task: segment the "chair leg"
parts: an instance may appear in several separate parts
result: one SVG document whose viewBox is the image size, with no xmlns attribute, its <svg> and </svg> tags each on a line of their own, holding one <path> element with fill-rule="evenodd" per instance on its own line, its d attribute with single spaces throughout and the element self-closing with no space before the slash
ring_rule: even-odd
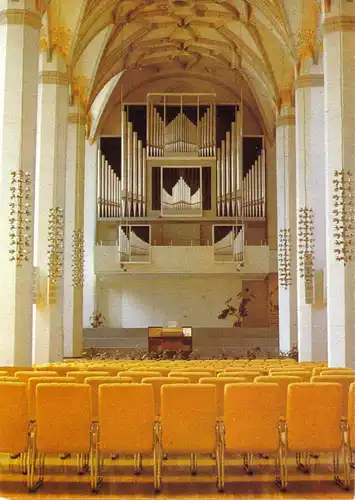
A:
<svg viewBox="0 0 355 500">
<path fill-rule="evenodd" d="M 190 467 L 191 475 L 197 475 L 197 458 L 196 454 L 191 454 L 190 457 Z"/>
<path fill-rule="evenodd" d="M 217 492 L 224 492 L 224 458 L 225 454 L 224 431 L 224 427 L 222 423 L 217 424 L 217 447 L 216 451 L 217 471 Z"/>
<path fill-rule="evenodd" d="M 136 475 L 140 475 L 142 471 L 142 455 L 140 454 L 135 454 L 134 457 L 134 474 Z"/>
<path fill-rule="evenodd" d="M 287 426 L 284 422 L 280 424 L 278 429 L 279 435 L 279 448 L 278 453 L 276 457 L 276 466 L 278 466 L 278 469 L 276 473 L 276 483 L 282 491 L 286 491 L 287 487 L 288 475 L 287 452 Z"/>
<path fill-rule="evenodd" d="M 154 428 L 154 444 L 153 457 L 154 479 L 154 491 L 158 494 L 161 490 L 161 477 L 162 457 L 163 455 L 161 445 L 161 428 L 160 424 L 156 421 Z"/>
<path fill-rule="evenodd" d="M 34 425 L 29 432 L 29 437 L 27 457 L 27 485 L 29 492 L 34 492 L 43 484 L 44 476 L 44 454 L 37 454 L 36 447 L 36 428 Z M 39 476 L 40 477 L 36 478 L 36 462 L 38 465 Z"/>
<path fill-rule="evenodd" d="M 77 471 L 78 475 L 84 475 L 89 469 L 89 458 L 87 454 L 78 454 L 77 457 Z"/>
<path fill-rule="evenodd" d="M 310 453 L 306 453 L 302 454 L 298 453 L 297 455 L 296 453 L 296 460 L 298 468 L 301 471 L 305 474 L 309 474 L 310 472 Z M 302 459 L 302 455 L 303 457 L 303 462 Z"/>
<path fill-rule="evenodd" d="M 90 458 L 90 478 L 91 488 L 92 492 L 97 493 L 100 489 L 103 483 L 103 479 L 100 475 L 101 455 L 99 449 L 98 432 L 98 428 L 95 424 L 91 430 L 91 435 Z"/>
<path fill-rule="evenodd" d="M 248 475 L 252 475 L 253 473 L 252 466 L 252 462 L 253 456 L 251 453 L 247 453 L 243 455 L 243 463 L 245 471 Z"/>
</svg>

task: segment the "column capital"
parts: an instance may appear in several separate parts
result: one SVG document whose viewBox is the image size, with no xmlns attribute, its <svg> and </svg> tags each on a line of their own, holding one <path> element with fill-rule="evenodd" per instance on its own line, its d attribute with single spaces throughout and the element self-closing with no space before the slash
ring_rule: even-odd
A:
<svg viewBox="0 0 355 500">
<path fill-rule="evenodd" d="M 4 10 L 0 10 L 0 25 L 16 25 L 29 26 L 35 29 L 40 30 L 42 24 L 41 17 L 39 13 L 28 10 L 16 9 L 8 9 Z"/>
<path fill-rule="evenodd" d="M 323 24 L 323 31 L 325 34 L 337 32 L 348 32 L 355 31 L 355 16 L 348 16 L 342 15 L 344 16 L 333 16 L 325 17 Z"/>
<path fill-rule="evenodd" d="M 88 99 L 88 95 L 89 79 L 84 76 L 73 76 L 71 82 L 71 86 L 73 102 L 78 105 L 83 106 L 81 107 L 86 108 Z"/>
<path fill-rule="evenodd" d="M 69 79 L 67 74 L 59 71 L 51 70 L 47 70 L 45 71 L 41 71 L 39 74 L 39 84 L 50 84 L 55 85 L 68 86 L 69 84 Z"/>
<path fill-rule="evenodd" d="M 86 124 L 86 118 L 85 111 L 82 106 L 78 105 L 73 105 L 69 107 L 68 120 L 68 125 L 78 125 L 85 126 Z"/>
<path fill-rule="evenodd" d="M 324 87 L 324 75 L 322 74 L 306 74 L 304 75 L 300 75 L 297 79 L 295 83 L 295 89 L 317 87 Z"/>
</svg>

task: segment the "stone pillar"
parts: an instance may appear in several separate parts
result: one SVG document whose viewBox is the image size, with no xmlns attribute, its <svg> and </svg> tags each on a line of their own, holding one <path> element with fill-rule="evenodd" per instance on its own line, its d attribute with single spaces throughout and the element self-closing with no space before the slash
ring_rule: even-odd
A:
<svg viewBox="0 0 355 500">
<path fill-rule="evenodd" d="M 96 141 L 92 144 L 86 141 L 85 162 L 85 200 L 84 204 L 85 208 L 84 233 L 85 247 L 84 278 L 83 313 L 83 324 L 84 328 L 90 328 L 90 318 L 96 307 L 96 278 L 94 268 L 94 256 L 96 241 L 97 193 L 97 167 L 98 145 Z"/>
<path fill-rule="evenodd" d="M 324 96 L 324 87 L 323 64 L 313 65 L 311 59 L 302 61 L 299 74 L 296 80 L 296 154 L 297 228 L 298 240 L 297 257 L 297 289 L 298 339 L 299 361 L 322 361 L 327 360 L 327 311 L 324 294 L 324 284 L 326 265 L 325 169 Z"/>
<path fill-rule="evenodd" d="M 39 98 L 37 144 L 37 157 L 36 180 L 35 263 L 40 282 L 40 295 L 37 299 L 35 314 L 35 363 L 44 363 L 61 361 L 63 356 L 63 262 L 59 262 L 59 268 L 55 269 L 57 256 L 62 260 L 60 256 L 55 251 L 49 254 L 51 239 L 57 239 L 59 245 L 61 236 L 64 242 L 63 226 L 60 222 L 60 216 L 64 217 L 65 197 L 66 147 L 69 97 L 67 68 L 62 56 L 55 51 L 49 62 L 47 51 L 41 53 L 39 80 Z M 53 217 L 58 217 L 57 228 L 52 227 L 52 238 L 50 234 L 49 221 L 50 210 Z M 51 270 L 48 260 L 52 261 Z"/>
<path fill-rule="evenodd" d="M 355 167 L 355 88 L 354 84 L 355 72 L 354 48 L 355 44 L 355 3 L 342 0 L 326 1 L 323 24 L 325 111 L 325 139 L 326 149 L 325 160 L 326 182 L 326 240 L 327 262 L 328 360 L 330 366 L 347 366 L 355 369 L 355 303 L 354 299 L 355 289 L 355 261 L 348 259 L 355 246 L 355 238 L 350 234 L 354 232 L 354 222 L 351 230 L 339 231 L 336 227 L 337 223 L 334 211 L 341 209 L 342 197 L 335 199 L 335 187 L 333 183 L 336 171 L 350 172 L 351 190 L 354 197 Z M 349 220 L 349 208 L 353 207 L 353 198 L 349 205 L 345 199 L 345 208 L 348 213 L 347 217 Z M 345 250 L 341 242 L 343 237 L 348 246 Z M 339 254 L 341 260 L 336 260 Z M 335 236 L 340 232 L 341 237 Z M 335 253 L 340 249 L 340 254 Z M 341 258 L 345 255 L 345 261 Z"/>
<path fill-rule="evenodd" d="M 1 230 L 0 247 L 0 267 L 2 271 L 0 291 L 0 321 L 2 334 L 0 344 L 0 365 L 27 365 L 32 363 L 32 314 L 33 292 L 33 246 L 34 197 L 38 74 L 40 16 L 36 11 L 35 0 L 24 0 L 18 4 L 8 0 L 0 0 L 0 173 L 0 226 Z M 23 232 L 29 244 L 26 262 L 10 261 L 10 220 L 11 172 L 28 172 L 31 196 L 26 202 L 29 207 L 19 206 L 20 212 L 28 211 L 23 217 L 29 220 L 24 226 Z M 15 233 L 18 226 L 15 222 Z"/>
<path fill-rule="evenodd" d="M 295 149 L 295 114 L 289 98 L 282 107 L 276 125 L 276 147 L 277 181 L 277 208 L 278 230 L 278 264 L 279 286 L 279 343 L 281 351 L 289 351 L 292 347 L 292 345 L 297 343 L 297 330 L 296 295 L 297 285 L 295 252 L 297 243 L 296 226 L 296 173 L 295 164 L 296 160 Z M 290 283 L 284 287 L 281 277 L 283 271 L 280 259 L 281 246 L 282 246 L 281 238 L 285 231 L 289 233 L 291 251 L 290 256 Z"/>
<path fill-rule="evenodd" d="M 85 174 L 85 126 L 86 122 L 84 109 L 81 104 L 76 104 L 70 107 L 68 118 L 67 152 L 66 194 L 65 207 L 65 237 L 64 260 L 64 334 L 65 356 L 81 357 L 83 348 L 83 284 L 84 276 L 83 261 L 75 263 L 73 237 L 80 239 L 80 234 L 84 229 L 84 196 Z M 82 280 L 78 279 L 75 283 L 75 266 L 78 275 L 82 272 Z"/>
</svg>

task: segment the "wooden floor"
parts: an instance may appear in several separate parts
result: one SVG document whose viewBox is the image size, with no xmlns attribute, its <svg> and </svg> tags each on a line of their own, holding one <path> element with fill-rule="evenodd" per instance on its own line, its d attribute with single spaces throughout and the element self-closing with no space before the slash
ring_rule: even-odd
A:
<svg viewBox="0 0 355 500">
<path fill-rule="evenodd" d="M 78 476 L 76 472 L 76 460 L 71 458 L 64 460 L 49 457 L 46 461 L 45 482 L 36 493 L 28 493 L 25 483 L 25 476 L 21 473 L 19 460 L 9 460 L 8 455 L 0 455 L 0 500 L 5 499 L 13 500 L 31 498 L 60 500 L 69 499 L 133 499 L 137 500 L 160 499 L 190 499 L 194 498 L 210 500 L 215 499 L 319 499 L 354 499 L 354 490 L 344 491 L 332 481 L 331 456 L 312 461 L 312 471 L 310 475 L 306 475 L 296 469 L 294 460 L 290 459 L 288 492 L 281 493 L 274 482 L 274 460 L 256 459 L 253 476 L 245 475 L 240 458 L 227 459 L 225 493 L 221 494 L 216 493 L 215 484 L 215 473 L 212 460 L 208 458 L 201 458 L 198 463 L 198 475 L 193 477 L 189 474 L 189 462 L 185 459 L 171 458 L 163 463 L 163 488 L 159 495 L 153 494 L 152 479 L 152 462 L 148 459 L 144 460 L 142 476 L 133 476 L 132 460 L 125 458 L 117 460 L 105 459 L 104 484 L 100 492 L 96 495 L 91 493 L 88 475 Z"/>
</svg>

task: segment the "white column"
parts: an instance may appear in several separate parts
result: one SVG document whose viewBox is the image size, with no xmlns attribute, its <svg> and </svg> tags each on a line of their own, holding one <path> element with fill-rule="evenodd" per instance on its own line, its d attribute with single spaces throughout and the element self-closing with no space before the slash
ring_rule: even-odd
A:
<svg viewBox="0 0 355 500">
<path fill-rule="evenodd" d="M 323 63 L 316 66 L 308 60 L 302 62 L 301 71 L 296 82 L 296 116 L 297 208 L 297 235 L 304 229 L 304 224 L 300 224 L 300 210 L 307 209 L 313 209 L 313 228 L 315 241 L 313 267 L 314 272 L 313 285 L 313 304 L 306 300 L 306 285 L 302 270 L 301 259 L 304 252 L 298 242 L 297 294 L 298 334 L 299 361 L 323 361 L 327 359 L 327 311 L 325 303 L 323 280 L 325 276 L 326 263 L 325 204 L 325 168 L 324 93 Z"/>
<path fill-rule="evenodd" d="M 84 280 L 83 303 L 83 324 L 84 328 L 90 328 L 90 318 L 96 307 L 96 278 L 94 270 L 94 252 L 96 244 L 96 211 L 97 205 L 96 201 L 97 165 L 98 143 L 94 142 L 91 146 L 86 140 L 85 159 L 85 199 L 84 203 L 85 211 L 84 229 L 85 247 Z"/>
<path fill-rule="evenodd" d="M 63 356 L 63 280 L 61 274 L 56 278 L 49 279 L 48 257 L 49 241 L 49 210 L 57 208 L 63 211 L 64 217 L 65 197 L 66 146 L 68 119 L 68 79 L 66 65 L 62 57 L 55 52 L 49 62 L 45 51 L 41 55 L 39 79 L 39 98 L 37 144 L 36 190 L 35 251 L 34 263 L 38 268 L 40 279 L 40 296 L 37 300 L 35 311 L 35 331 L 34 335 L 36 363 L 48 363 L 62 360 Z M 48 295 L 51 288 L 55 291 L 51 300 Z"/>
<path fill-rule="evenodd" d="M 325 160 L 326 182 L 326 233 L 327 267 L 328 353 L 329 366 L 347 366 L 355 369 L 355 265 L 354 260 L 344 265 L 343 261 L 336 260 L 336 251 L 335 225 L 333 219 L 335 206 L 333 182 L 335 171 L 343 170 L 350 173 L 355 181 L 355 84 L 355 60 L 354 56 L 355 36 L 355 4 L 342 0 L 334 0 L 328 2 L 323 24 L 324 42 L 325 125 L 325 137 L 326 151 Z M 346 232 L 345 238 L 349 243 L 349 249 L 354 250 L 355 238 L 349 235 L 354 232 L 354 222 L 351 230 Z"/>
<path fill-rule="evenodd" d="M 33 291 L 33 246 L 34 195 L 38 77 L 40 15 L 36 11 L 35 0 L 24 0 L 18 3 L 8 0 L 0 0 L 0 180 L 0 226 L 1 230 L 0 247 L 0 267 L 2 271 L 0 291 L 0 321 L 2 334 L 0 344 L 0 365 L 29 365 L 32 360 L 32 313 Z M 28 261 L 20 265 L 15 261 L 10 261 L 10 200 L 11 172 L 29 172 L 32 197 L 28 201 L 30 214 L 29 230 L 23 229 L 29 236 Z"/>
<path fill-rule="evenodd" d="M 73 287 L 73 232 L 84 228 L 84 204 L 85 160 L 85 115 L 83 107 L 79 104 L 70 107 L 68 118 L 67 151 L 66 191 L 65 208 L 65 235 L 64 258 L 64 316 L 63 320 L 64 328 L 64 356 L 81 357 L 83 348 L 83 287 Z"/>
<path fill-rule="evenodd" d="M 296 172 L 295 165 L 296 161 L 295 150 L 295 119 L 294 108 L 288 103 L 282 107 L 277 121 L 276 136 L 277 193 L 277 205 L 278 235 L 282 229 L 291 229 L 291 246 L 292 250 L 291 259 L 291 283 L 286 287 L 280 285 L 280 259 L 278 259 L 279 285 L 279 345 L 281 351 L 289 351 L 293 344 L 297 344 L 297 329 L 296 294 L 297 286 L 295 253 L 297 241 L 296 230 Z M 278 248 L 280 243 L 280 238 L 278 242 Z"/>
</svg>

